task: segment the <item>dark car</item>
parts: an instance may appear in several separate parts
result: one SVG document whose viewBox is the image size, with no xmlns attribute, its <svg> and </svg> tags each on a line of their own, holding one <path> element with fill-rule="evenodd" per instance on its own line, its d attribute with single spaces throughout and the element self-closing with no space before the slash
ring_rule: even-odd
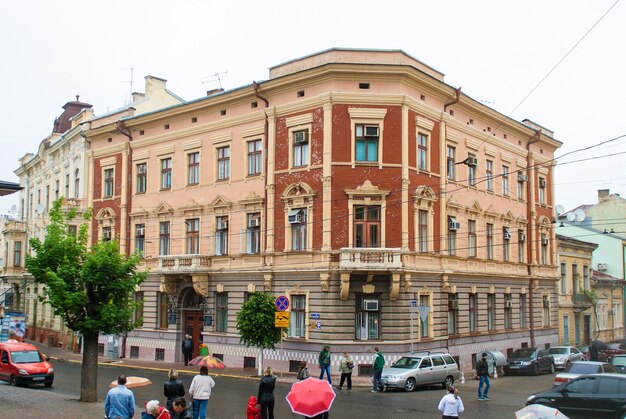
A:
<svg viewBox="0 0 626 419">
<path fill-rule="evenodd" d="M 618 355 L 626 354 L 626 344 L 621 343 L 617 342 L 619 343 L 610 343 L 606 344 L 606 349 L 605 347 L 602 351 L 607 357 L 609 361 L 613 356 Z"/>
<path fill-rule="evenodd" d="M 549 354 L 547 350 L 535 348 L 518 348 L 507 359 L 507 363 L 504 368 L 506 374 L 525 373 L 530 373 L 534 375 L 538 375 L 541 372 L 555 373 L 555 363 L 553 357 Z"/>
<path fill-rule="evenodd" d="M 589 345 L 582 345 L 576 347 L 578 350 L 584 354 L 583 360 L 590 360 L 589 347 Z M 607 362 L 608 360 L 606 355 L 603 350 L 599 350 L 598 353 L 598 361 L 603 362 Z"/>
<path fill-rule="evenodd" d="M 617 372 L 624 374 L 626 374 L 626 354 L 622 354 L 620 355 L 616 355 L 611 358 L 610 364 L 615 368 Z"/>
<path fill-rule="evenodd" d="M 550 390 L 534 394 L 527 399 L 526 405 L 539 404 L 555 408 L 570 418 L 626 418 L 626 375 L 618 374 L 591 374 L 579 377 Z"/>
</svg>

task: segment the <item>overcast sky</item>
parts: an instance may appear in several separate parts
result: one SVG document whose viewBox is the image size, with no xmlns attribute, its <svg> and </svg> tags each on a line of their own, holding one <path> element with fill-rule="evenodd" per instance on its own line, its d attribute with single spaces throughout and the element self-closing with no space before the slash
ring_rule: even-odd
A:
<svg viewBox="0 0 626 419">
<path fill-rule="evenodd" d="M 625 80 L 626 2 L 617 0 L 436 1 L 264 1 L 213 1 L 109 0 L 105 2 L 24 0 L 0 2 L 1 99 L 2 149 L 0 156 L 0 180 L 17 182 L 18 159 L 28 152 L 35 153 L 41 141 L 51 132 L 53 121 L 62 111 L 62 105 L 80 95 L 80 100 L 93 104 L 97 115 L 124 105 L 130 96 L 130 68 L 134 68 L 134 91 L 143 91 L 145 74 L 168 79 L 168 89 L 187 100 L 195 99 L 220 86 L 213 75 L 218 72 L 225 90 L 268 78 L 269 66 L 333 47 L 401 49 L 447 75 L 444 81 L 516 120 L 530 119 L 555 132 L 555 138 L 563 143 L 558 156 L 626 134 L 626 85 Z M 562 157 L 556 172 L 556 202 L 568 209 L 597 202 L 597 189 L 607 189 L 626 197 L 626 154 L 606 155 L 626 152 L 626 137 L 597 148 Z M 524 99 L 596 22 L 597 24 L 528 98 Z M 17 194 L 0 198 L 0 214 L 17 204 Z"/>
</svg>

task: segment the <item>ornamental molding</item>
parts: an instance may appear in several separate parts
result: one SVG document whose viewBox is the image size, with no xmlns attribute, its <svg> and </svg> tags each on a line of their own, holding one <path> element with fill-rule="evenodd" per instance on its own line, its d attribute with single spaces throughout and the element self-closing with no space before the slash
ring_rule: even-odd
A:
<svg viewBox="0 0 626 419">
<path fill-rule="evenodd" d="M 385 118 L 387 112 L 386 108 L 379 109 L 375 108 L 349 108 L 348 111 L 351 119 L 379 119 L 381 120 Z"/>
<path fill-rule="evenodd" d="M 191 275 L 192 279 L 193 288 L 196 293 L 202 297 L 207 298 L 209 295 L 209 274 L 203 274 L 201 275 Z"/>
</svg>

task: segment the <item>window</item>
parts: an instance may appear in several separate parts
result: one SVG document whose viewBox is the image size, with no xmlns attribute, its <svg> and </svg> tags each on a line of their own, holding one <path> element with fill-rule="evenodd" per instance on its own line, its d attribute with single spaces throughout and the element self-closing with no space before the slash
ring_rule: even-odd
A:
<svg viewBox="0 0 626 419">
<path fill-rule="evenodd" d="M 307 166 L 309 163 L 309 134 L 308 130 L 301 130 L 293 132 L 293 166 L 298 167 Z"/>
<path fill-rule="evenodd" d="M 227 255 L 228 253 L 229 224 L 227 216 L 220 216 L 216 218 L 215 248 L 215 255 Z"/>
<path fill-rule="evenodd" d="M 261 218 L 259 213 L 246 214 L 247 216 L 246 243 L 245 253 L 256 254 L 260 252 L 260 245 L 261 241 L 260 232 L 261 231 L 260 224 Z"/>
<path fill-rule="evenodd" d="M 428 171 L 428 136 L 419 132 L 418 134 L 417 140 L 418 144 L 418 153 L 417 155 L 418 169 L 424 171 Z"/>
<path fill-rule="evenodd" d="M 147 185 L 147 163 L 140 163 L 136 165 L 136 184 L 137 182 L 136 191 L 138 193 L 146 193 Z"/>
<path fill-rule="evenodd" d="M 255 176 L 261 174 L 262 170 L 262 141 L 260 140 L 256 140 L 248 142 L 248 176 Z"/>
<path fill-rule="evenodd" d="M 356 322 L 355 326 L 356 338 L 358 340 L 377 340 L 380 336 L 380 297 L 376 295 L 368 294 L 366 295 L 357 295 L 356 300 Z"/>
<path fill-rule="evenodd" d="M 430 310 L 423 320 L 421 315 L 419 316 L 420 328 L 420 337 L 424 338 L 429 336 L 429 326 Z M 429 295 L 419 295 L 419 302 L 420 306 L 426 307 L 430 306 Z"/>
<path fill-rule="evenodd" d="M 80 195 L 80 182 L 79 169 L 76 169 L 75 171 L 74 184 L 74 198 L 78 199 Z"/>
<path fill-rule="evenodd" d="M 524 180 L 523 176 L 524 176 L 523 172 L 518 172 L 517 181 L 517 198 L 520 200 L 524 200 Z"/>
<path fill-rule="evenodd" d="M 143 325 L 144 311 L 143 313 L 144 307 L 144 292 L 135 292 L 133 299 L 134 303 L 138 305 L 136 309 L 134 310 L 133 315 L 133 321 L 138 327 L 142 327 Z"/>
<path fill-rule="evenodd" d="M 511 316 L 512 310 L 512 299 L 511 294 L 505 294 L 504 297 L 504 305 L 505 303 L 504 312 L 504 325 L 505 329 L 511 329 L 512 327 L 512 321 L 511 323 L 512 314 Z"/>
<path fill-rule="evenodd" d="M 495 329 L 495 294 L 488 294 L 487 297 L 487 326 L 490 331 Z"/>
<path fill-rule="evenodd" d="M 296 338 L 302 338 L 306 337 L 306 295 L 290 295 L 291 305 L 291 311 L 289 329 L 289 337 Z"/>
<path fill-rule="evenodd" d="M 136 224 L 135 227 L 135 250 L 137 254 L 143 255 L 145 251 L 145 224 Z"/>
<path fill-rule="evenodd" d="M 49 211 L 50 197 L 50 186 L 48 185 L 46 185 L 46 197 L 45 206 L 46 212 Z"/>
<path fill-rule="evenodd" d="M 455 230 L 450 230 L 448 231 L 447 242 L 447 247 L 448 255 L 453 256 L 456 254 L 456 245 L 457 231 Z"/>
<path fill-rule="evenodd" d="M 55 182 L 55 200 L 57 200 L 59 199 L 60 187 L 60 181 L 58 178 Z"/>
<path fill-rule="evenodd" d="M 301 251 L 307 249 L 307 208 L 300 208 L 298 209 L 292 209 L 289 214 L 288 221 L 290 225 L 291 231 L 292 244 L 291 249 L 294 251 Z"/>
<path fill-rule="evenodd" d="M 199 232 L 200 228 L 199 224 L 200 220 L 197 218 L 185 220 L 186 228 L 186 254 L 199 254 Z"/>
<path fill-rule="evenodd" d="M 196 152 L 188 154 L 188 185 L 195 185 L 199 184 L 200 174 L 200 152 Z"/>
<path fill-rule="evenodd" d="M 573 286 L 572 290 L 574 294 L 579 294 L 580 282 L 578 267 L 578 264 L 572 264 L 572 276 Z"/>
<path fill-rule="evenodd" d="M 547 235 L 542 233 L 541 236 L 541 264 L 545 264 L 544 265 L 548 263 L 548 242 Z"/>
<path fill-rule="evenodd" d="M 487 223 L 486 226 L 486 238 L 487 244 L 486 242 L 487 259 L 493 259 L 494 257 L 494 250 L 493 245 L 494 247 L 493 227 L 494 227 L 492 223 Z"/>
<path fill-rule="evenodd" d="M 519 299 L 519 324 L 520 328 L 526 328 L 526 295 L 524 294 L 520 294 Z"/>
<path fill-rule="evenodd" d="M 215 310 L 216 316 L 216 322 L 215 327 L 216 332 L 228 332 L 228 293 L 216 293 L 216 306 Z"/>
<path fill-rule="evenodd" d="M 419 242 L 418 247 L 418 251 L 422 253 L 428 252 L 428 242 L 429 238 L 428 235 L 428 216 L 429 214 L 427 210 L 419 210 L 418 217 L 418 237 Z"/>
<path fill-rule="evenodd" d="M 381 206 L 354 206 L 354 241 L 355 247 L 361 248 L 365 247 L 374 248 L 380 247 L 381 213 Z"/>
<path fill-rule="evenodd" d="M 379 125 L 372 125 L 356 124 L 356 142 L 355 159 L 359 162 L 378 162 Z"/>
<path fill-rule="evenodd" d="M 468 168 L 468 184 L 471 186 L 475 186 L 476 182 L 477 164 L 477 160 L 475 154 L 469 153 L 466 161 Z"/>
<path fill-rule="evenodd" d="M 583 289 L 588 290 L 590 289 L 589 274 L 589 266 L 585 265 L 583 265 Z"/>
<path fill-rule="evenodd" d="M 458 298 L 457 294 L 450 293 L 448 296 L 448 335 L 456 335 L 458 332 Z"/>
<path fill-rule="evenodd" d="M 478 316 L 477 313 L 477 294 L 473 293 L 474 294 L 469 294 L 469 333 L 476 333 L 477 329 L 476 324 Z"/>
<path fill-rule="evenodd" d="M 543 326 L 546 327 L 550 326 L 550 304 L 549 295 L 543 295 L 542 298 L 542 305 L 543 309 L 542 313 L 543 317 Z"/>
<path fill-rule="evenodd" d="M 78 229 L 76 225 L 69 225 L 68 228 L 68 235 L 70 235 L 74 237 L 77 237 L 77 233 Z"/>
<path fill-rule="evenodd" d="M 18 241 L 17 240 L 14 244 L 13 267 L 17 267 L 21 266 L 22 252 L 22 242 Z"/>
<path fill-rule="evenodd" d="M 166 158 L 161 160 L 161 189 L 166 190 L 171 189 L 172 173 L 172 158 Z"/>
<path fill-rule="evenodd" d="M 63 195 L 67 198 L 69 198 L 70 182 L 70 174 L 66 174 L 65 179 L 65 195 Z"/>
<path fill-rule="evenodd" d="M 158 317 L 158 328 L 163 329 L 168 329 L 168 295 L 159 291 L 158 296 L 158 304 L 159 308 Z"/>
<path fill-rule="evenodd" d="M 107 227 L 103 227 L 102 232 L 102 241 L 111 241 L 112 237 L 112 228 L 109 226 L 105 226 Z"/>
<path fill-rule="evenodd" d="M 476 225 L 476 220 L 468 220 L 468 257 L 477 257 L 477 246 Z"/>
<path fill-rule="evenodd" d="M 159 222 L 159 255 L 170 255 L 170 222 Z"/>
<path fill-rule="evenodd" d="M 218 168 L 217 179 L 220 180 L 228 180 L 230 177 L 230 149 L 229 145 L 224 147 L 219 147 L 217 150 L 217 164 Z"/>
<path fill-rule="evenodd" d="M 114 170 L 112 169 L 107 169 L 105 170 L 104 171 L 104 196 L 105 198 L 109 198 L 113 196 L 114 180 Z"/>
<path fill-rule="evenodd" d="M 446 162 L 447 179 L 450 180 L 455 180 L 455 153 L 456 149 L 455 148 L 451 146 L 447 146 L 447 154 L 446 152 L 447 157 Z"/>
<path fill-rule="evenodd" d="M 493 161 L 489 160 L 486 160 L 486 170 L 485 174 L 486 182 L 486 190 L 489 191 L 493 191 Z"/>
<path fill-rule="evenodd" d="M 524 258 L 525 253 L 525 240 L 526 236 L 523 230 L 518 230 L 518 260 L 520 263 L 525 261 L 525 256 Z"/>
<path fill-rule="evenodd" d="M 503 241 L 502 245 L 503 255 L 503 261 L 509 261 L 510 259 L 510 245 L 511 233 L 509 228 L 507 227 L 503 227 Z"/>
<path fill-rule="evenodd" d="M 546 204 L 546 182 L 545 178 L 540 177 L 539 180 L 539 185 L 538 189 L 539 201 L 540 204 Z"/>
<path fill-rule="evenodd" d="M 562 263 L 560 264 L 561 284 L 561 294 L 567 294 L 568 290 L 567 278 L 567 274 L 566 263 Z"/>
<path fill-rule="evenodd" d="M 509 170 L 508 166 L 502 166 L 502 194 L 508 196 L 509 194 Z"/>
</svg>

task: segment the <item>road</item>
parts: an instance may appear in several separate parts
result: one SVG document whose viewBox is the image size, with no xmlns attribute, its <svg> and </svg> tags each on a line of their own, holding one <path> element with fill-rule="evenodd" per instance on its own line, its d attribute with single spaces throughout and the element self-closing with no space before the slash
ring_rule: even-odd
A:
<svg viewBox="0 0 626 419">
<path fill-rule="evenodd" d="M 372 394 L 369 388 L 356 388 L 351 391 L 338 390 L 331 414 L 333 418 L 357 419 L 372 418 L 441 418 L 436 406 L 445 392 L 440 388 L 419 389 L 412 393 L 394 391 Z M 550 374 L 537 377 L 504 377 L 492 381 L 491 401 L 476 401 L 477 382 L 473 379 L 458 385 L 466 410 L 462 417 L 467 419 L 504 418 L 514 418 L 514 412 L 524 406 L 527 396 L 535 392 L 550 388 L 553 378 Z M 207 417 L 211 419 L 244 418 L 247 400 L 250 395 L 256 395 L 258 383 L 257 379 L 244 379 L 221 377 L 215 377 L 216 386 L 209 402 Z M 142 407 L 147 400 L 158 399 L 164 402 L 162 384 L 167 378 L 167 372 L 147 369 L 136 369 L 100 365 L 98 373 L 98 389 L 99 399 L 104 400 L 109 384 L 120 374 L 143 376 L 148 378 L 154 383 L 148 386 L 133 389 L 138 404 Z M 21 397 L 27 397 L 38 392 L 51 392 L 77 397 L 80 393 L 80 365 L 75 363 L 55 362 L 55 382 L 53 387 L 49 389 L 39 388 L 21 389 Z M 275 393 L 277 399 L 275 413 L 277 419 L 300 417 L 291 413 L 285 397 L 291 385 L 287 382 L 279 382 Z M 180 378 L 188 389 L 193 376 L 188 374 L 181 374 Z"/>
</svg>

